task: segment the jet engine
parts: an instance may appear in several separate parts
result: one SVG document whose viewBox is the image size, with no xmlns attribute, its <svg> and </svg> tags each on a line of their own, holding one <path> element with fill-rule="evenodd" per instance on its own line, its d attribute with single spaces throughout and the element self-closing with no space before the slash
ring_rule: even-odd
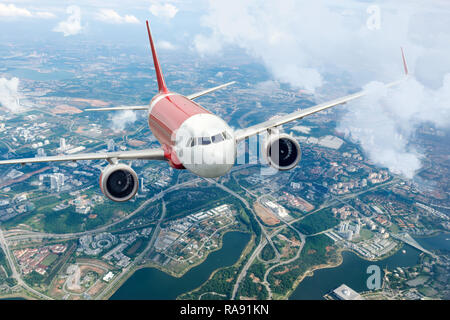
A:
<svg viewBox="0 0 450 320">
<path fill-rule="evenodd" d="M 273 134 L 269 135 L 264 146 L 263 153 L 269 165 L 274 168 L 278 170 L 289 170 L 293 168 L 297 165 L 301 158 L 301 149 L 299 144 L 297 140 L 291 136 L 285 133 L 283 134 Z"/>
<path fill-rule="evenodd" d="M 106 167 L 102 172 L 100 178 L 100 187 L 104 195 L 110 199 L 117 202 L 124 202 L 129 200 L 137 193 L 139 184 L 138 177 L 136 173 L 130 166 L 123 164 L 111 164 Z"/>
</svg>

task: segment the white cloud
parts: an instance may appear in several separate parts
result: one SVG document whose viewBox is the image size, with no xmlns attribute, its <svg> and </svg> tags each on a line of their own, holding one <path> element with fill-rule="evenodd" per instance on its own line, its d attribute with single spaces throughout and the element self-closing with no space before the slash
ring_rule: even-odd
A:
<svg viewBox="0 0 450 320">
<path fill-rule="evenodd" d="M 113 124 L 112 126 L 113 130 L 118 131 L 123 131 L 127 125 L 132 124 L 137 120 L 137 116 L 135 112 L 130 110 L 126 110 L 115 114 L 112 119 Z"/>
<path fill-rule="evenodd" d="M 0 3 L 0 16 L 3 17 L 32 17 L 32 15 L 30 11 L 24 8 L 19 8 L 12 4 L 7 5 L 3 4 Z"/>
<path fill-rule="evenodd" d="M 63 33 L 65 37 L 67 36 L 74 35 L 78 34 L 83 28 L 81 25 L 81 9 L 77 6 L 69 6 L 66 10 L 66 11 L 69 15 L 69 16 L 66 21 L 62 21 L 52 30 L 54 31 Z"/>
<path fill-rule="evenodd" d="M 15 77 L 9 80 L 5 78 L 0 78 L 0 105 L 1 105 L 14 112 L 22 108 L 21 107 L 19 101 L 19 92 L 18 94 L 19 79 Z"/>
<path fill-rule="evenodd" d="M 173 50 L 177 48 L 173 45 L 173 44 L 168 41 L 162 40 L 158 41 L 157 41 L 156 45 L 159 49 L 168 50 Z"/>
<path fill-rule="evenodd" d="M 105 22 L 119 24 L 126 23 L 137 24 L 141 22 L 133 15 L 129 15 L 121 16 L 115 11 L 111 9 L 100 9 L 96 16 L 97 20 L 103 21 Z"/>
<path fill-rule="evenodd" d="M 55 15 L 49 12 L 36 12 L 34 13 L 29 10 L 25 8 L 16 7 L 13 3 L 8 5 L 0 3 L 0 17 L 12 18 L 23 17 L 27 17 L 32 18 L 30 17 L 42 18 L 46 19 L 49 18 L 53 18 L 56 16 Z"/>
<path fill-rule="evenodd" d="M 149 9 L 151 13 L 155 16 L 165 18 L 171 19 L 174 18 L 178 11 L 179 11 L 177 7 L 171 4 L 165 3 L 166 4 L 157 3 L 153 3 L 150 7 Z"/>
<path fill-rule="evenodd" d="M 209 37 L 199 34 L 194 37 L 194 48 L 202 55 L 208 55 L 220 52 L 222 48 L 222 42 L 218 39 L 215 37 Z"/>
<path fill-rule="evenodd" d="M 392 172 L 404 175 L 405 177 L 412 178 L 417 170 L 421 168 L 421 160 L 424 156 L 420 151 L 411 146 L 409 142 L 418 126 L 426 122 L 430 122 L 441 128 L 448 128 L 450 124 L 450 73 L 445 76 L 442 87 L 435 90 L 427 88 L 415 79 L 411 78 L 396 88 L 384 89 L 381 83 L 377 82 L 370 83 L 364 88 L 375 92 L 356 102 L 352 102 L 347 108 L 348 112 L 342 118 L 337 129 L 356 142 L 360 143 L 371 160 L 377 164 L 389 168 Z"/>
<path fill-rule="evenodd" d="M 39 18 L 48 19 L 57 17 L 52 13 L 50 12 L 36 12 L 34 15 Z"/>
<path fill-rule="evenodd" d="M 256 0 L 208 0 L 209 10 L 201 19 L 202 25 L 211 31 L 194 36 L 194 47 L 201 55 L 221 53 L 227 47 L 234 46 L 242 48 L 249 54 L 263 63 L 276 81 L 287 83 L 296 88 L 304 88 L 322 95 L 318 102 L 337 97 L 339 89 L 348 89 L 341 84 L 350 85 L 354 90 L 372 80 L 389 81 L 400 78 L 402 74 L 400 46 L 404 47 L 410 70 L 415 77 L 398 88 L 376 94 L 347 105 L 348 114 L 344 115 L 337 128 L 362 145 L 369 158 L 378 164 L 388 167 L 392 171 L 411 177 L 421 165 L 422 151 L 411 148 L 411 139 L 419 125 L 428 122 L 447 129 L 450 124 L 450 58 L 450 33 L 450 5 L 441 1 L 439 7 L 435 1 L 392 2 L 385 0 L 370 3 L 354 0 L 343 0 L 339 2 L 328 0 L 268 0 L 263 2 Z M 379 29 L 371 14 L 372 10 L 366 10 L 374 4 L 380 11 Z M 369 87 L 376 87 L 377 83 L 371 83 Z"/>
</svg>

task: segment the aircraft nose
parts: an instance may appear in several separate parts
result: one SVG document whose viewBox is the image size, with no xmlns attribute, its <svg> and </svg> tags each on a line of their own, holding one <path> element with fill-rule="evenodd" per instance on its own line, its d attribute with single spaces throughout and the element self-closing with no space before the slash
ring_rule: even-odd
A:
<svg viewBox="0 0 450 320">
<path fill-rule="evenodd" d="M 202 177 L 213 178 L 223 176 L 231 169 L 234 164 L 235 156 L 234 144 L 230 141 L 217 144 L 202 146 L 196 149 L 196 153 L 194 157 L 197 161 L 190 163 L 184 163 L 185 167 L 194 173 Z"/>
</svg>

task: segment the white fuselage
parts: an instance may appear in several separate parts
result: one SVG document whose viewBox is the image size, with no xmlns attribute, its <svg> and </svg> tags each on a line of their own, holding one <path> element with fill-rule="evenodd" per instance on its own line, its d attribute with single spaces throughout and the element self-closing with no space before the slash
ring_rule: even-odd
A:
<svg viewBox="0 0 450 320">
<path fill-rule="evenodd" d="M 236 144 L 233 131 L 224 120 L 214 114 L 202 113 L 193 116 L 186 120 L 176 132 L 176 137 L 175 150 L 178 157 L 185 168 L 197 175 L 210 178 L 219 177 L 227 173 L 233 167 L 236 157 Z"/>
</svg>

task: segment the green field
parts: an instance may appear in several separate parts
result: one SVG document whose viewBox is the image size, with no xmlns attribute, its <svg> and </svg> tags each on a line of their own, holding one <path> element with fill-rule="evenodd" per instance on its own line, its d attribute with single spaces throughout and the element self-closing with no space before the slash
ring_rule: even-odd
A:
<svg viewBox="0 0 450 320">
<path fill-rule="evenodd" d="M 268 242 L 264 247 L 261 253 L 260 257 L 265 261 L 269 261 L 275 258 L 275 254 L 274 250 L 270 244 Z"/>
<path fill-rule="evenodd" d="M 209 209 L 223 204 L 223 198 L 229 197 L 228 193 L 214 186 L 208 186 L 210 187 L 185 188 L 180 191 L 168 193 L 165 197 L 167 211 L 166 218 L 169 219 L 178 219 L 190 214 L 200 211 L 203 209 Z"/>
<path fill-rule="evenodd" d="M 125 254 L 128 256 L 133 257 L 143 250 L 144 250 L 146 242 L 143 241 L 143 239 L 139 239 L 126 250 Z"/>
<path fill-rule="evenodd" d="M 360 231 L 360 239 L 362 240 L 366 240 L 371 239 L 374 235 L 372 231 L 367 229 L 368 228 L 362 228 Z"/>
<path fill-rule="evenodd" d="M 327 248 L 333 246 L 333 241 L 325 235 L 321 234 L 319 235 L 307 238 L 303 249 L 299 258 L 290 264 L 277 267 L 269 274 L 268 280 L 274 293 L 281 295 L 285 295 L 292 287 L 293 283 L 309 269 L 314 266 L 324 264 L 336 258 L 335 251 L 328 251 Z"/>
<path fill-rule="evenodd" d="M 305 218 L 298 222 L 292 225 L 297 229 L 304 234 L 309 235 L 317 233 L 331 228 L 338 224 L 339 220 L 332 215 L 331 209 L 324 209 L 317 212 L 305 217 Z"/>
<path fill-rule="evenodd" d="M 54 263 L 57 260 L 59 256 L 56 254 L 50 253 L 41 263 L 42 265 L 47 267 Z"/>
<path fill-rule="evenodd" d="M 11 271 L 5 255 L 2 249 L 0 247 L 0 266 L 2 266 L 7 274 L 6 276 L 8 276 L 12 274 L 12 272 Z M 1 276 L 1 272 L 0 274 Z"/>
</svg>

